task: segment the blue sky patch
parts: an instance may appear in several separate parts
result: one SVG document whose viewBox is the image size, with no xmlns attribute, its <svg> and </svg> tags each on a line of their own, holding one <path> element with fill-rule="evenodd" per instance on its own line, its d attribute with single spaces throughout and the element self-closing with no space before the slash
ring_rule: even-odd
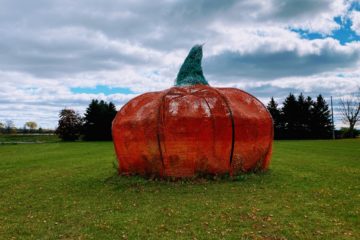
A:
<svg viewBox="0 0 360 240">
<path fill-rule="evenodd" d="M 78 93 L 97 94 L 102 93 L 106 95 L 115 94 L 133 94 L 134 92 L 129 88 L 120 88 L 116 87 L 114 88 L 104 85 L 98 85 L 95 87 L 79 87 L 71 88 L 71 91 L 74 93 Z"/>
<path fill-rule="evenodd" d="M 360 11 L 360 2 L 353 2 L 351 5 L 350 9 L 348 10 L 351 11 L 353 10 Z"/>
<path fill-rule="evenodd" d="M 323 39 L 327 37 L 328 36 L 323 35 L 319 33 L 315 33 L 307 31 L 308 30 L 296 29 L 291 29 L 291 31 L 298 33 L 301 37 L 302 38 L 311 40 L 318 39 Z"/>
<path fill-rule="evenodd" d="M 309 32 L 308 30 L 298 29 L 291 29 L 291 31 L 298 33 L 301 37 L 302 38 L 311 40 L 316 39 L 323 39 L 329 37 L 333 38 L 337 40 L 343 45 L 350 42 L 355 41 L 360 41 L 360 36 L 358 35 L 351 29 L 352 23 L 350 19 L 346 19 L 342 20 L 341 17 L 336 17 L 335 16 L 334 21 L 340 25 L 340 29 L 333 31 L 331 35 L 325 35 L 318 33 Z"/>
<path fill-rule="evenodd" d="M 339 40 L 342 45 L 346 44 L 347 42 L 358 41 L 360 40 L 360 36 L 357 35 L 351 28 L 352 23 L 349 19 L 345 19 L 343 22 L 340 17 L 337 17 L 333 19 L 341 26 L 340 29 L 333 31 L 332 37 L 338 40 Z"/>
</svg>

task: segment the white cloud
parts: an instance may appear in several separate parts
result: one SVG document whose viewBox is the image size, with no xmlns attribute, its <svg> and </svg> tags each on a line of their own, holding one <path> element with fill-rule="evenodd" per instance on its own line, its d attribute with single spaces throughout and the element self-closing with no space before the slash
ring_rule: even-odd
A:
<svg viewBox="0 0 360 240">
<path fill-rule="evenodd" d="M 351 3 L 345 0 L 326 0 L 314 1 L 310 0 L 308 1 L 304 1 L 298 0 L 297 4 L 291 1 L 285 1 L 288 5 L 293 7 L 298 9 L 296 10 L 303 13 L 301 18 L 292 18 L 288 24 L 290 27 L 303 29 L 311 32 L 315 32 L 328 35 L 333 31 L 341 27 L 334 21 L 334 17 L 343 16 L 347 13 Z M 302 4 L 309 8 L 304 9 L 300 8 Z"/>
<path fill-rule="evenodd" d="M 333 19 L 338 16 L 351 16 L 353 29 L 359 34 L 359 13 L 354 11 L 349 12 L 350 1 L 336 0 L 274 0 L 268 1 L 256 0 L 228 1 L 206 0 L 121 1 L 104 2 L 95 0 L 87 1 L 44 1 L 27 2 L 12 0 L 3 0 L 0 9 L 0 83 L 0 120 L 13 119 L 19 127 L 29 120 L 34 120 L 44 127 L 55 127 L 59 110 L 64 107 L 71 107 L 82 112 L 93 97 L 115 102 L 117 108 L 136 95 L 144 92 L 161 90 L 172 86 L 179 67 L 191 46 L 197 43 L 206 43 L 204 49 L 204 72 L 210 83 L 219 86 L 235 86 L 242 87 L 265 100 L 271 95 L 285 95 L 291 90 L 302 91 L 312 93 L 319 92 L 341 96 L 358 83 L 359 43 L 355 42 L 342 45 L 336 40 L 330 37 L 318 40 L 303 39 L 290 29 L 298 28 L 327 35 L 340 27 Z M 78 94 L 71 91 L 72 87 L 94 87 L 98 85 L 129 88 L 136 94 Z"/>
<path fill-rule="evenodd" d="M 351 29 L 359 35 L 360 35 L 360 11 L 353 11 L 350 16 L 350 18 L 352 22 L 352 24 Z"/>
</svg>

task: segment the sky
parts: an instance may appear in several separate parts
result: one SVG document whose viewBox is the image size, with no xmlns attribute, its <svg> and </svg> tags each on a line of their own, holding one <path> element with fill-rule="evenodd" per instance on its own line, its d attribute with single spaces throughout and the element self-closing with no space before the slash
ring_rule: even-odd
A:
<svg viewBox="0 0 360 240">
<path fill-rule="evenodd" d="M 97 0 L 36 0 L 32 1 L 0 0 L 0 123 L 10 119 L 20 128 L 26 121 L 36 121 L 42 128 L 56 128 L 59 110 L 69 107 L 83 114 L 91 99 L 101 99 L 113 102 L 118 108 L 137 95 L 151 91 L 160 91 L 172 87 L 178 71 L 191 46 L 203 43 L 203 72 L 210 85 L 216 87 L 236 87 L 249 92 L 266 104 L 273 96 L 280 104 L 289 93 L 308 95 L 312 97 L 322 94 L 328 102 L 331 95 L 336 106 L 340 98 L 348 96 L 360 86 L 360 0 L 223 0 L 160 0 L 156 1 L 140 0 L 103 1 Z M 336 127 L 341 126 L 340 116 L 335 108 Z"/>
</svg>

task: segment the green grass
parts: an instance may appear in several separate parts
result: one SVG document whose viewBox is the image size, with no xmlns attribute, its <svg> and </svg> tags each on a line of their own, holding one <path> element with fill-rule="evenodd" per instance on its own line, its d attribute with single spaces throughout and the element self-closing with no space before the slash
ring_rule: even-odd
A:
<svg viewBox="0 0 360 240">
<path fill-rule="evenodd" d="M 56 142 L 60 141 L 60 140 L 57 135 L 53 134 L 0 134 L 0 144 L 7 144 L 26 143 L 33 143 Z"/>
<path fill-rule="evenodd" d="M 273 161 L 269 172 L 257 175 L 251 174 L 240 177 L 237 181 L 223 180 L 214 181 L 208 180 L 168 182 L 164 181 L 148 181 L 138 177 L 114 177 L 113 162 L 115 158 L 112 142 L 90 142 L 0 145 L 0 239 L 180 239 L 360 239 L 360 140 L 338 140 L 336 141 L 279 141 L 275 143 Z"/>
</svg>

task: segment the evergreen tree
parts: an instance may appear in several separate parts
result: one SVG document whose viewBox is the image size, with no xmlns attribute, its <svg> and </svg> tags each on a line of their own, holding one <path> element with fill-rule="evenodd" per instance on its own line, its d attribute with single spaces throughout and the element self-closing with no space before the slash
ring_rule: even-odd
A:
<svg viewBox="0 0 360 240">
<path fill-rule="evenodd" d="M 306 102 L 304 97 L 302 93 L 298 96 L 297 102 L 298 112 L 298 117 L 296 120 L 296 128 L 297 134 L 296 138 L 305 138 L 306 134 L 307 136 L 307 131 L 308 127 L 307 125 L 308 111 Z"/>
<path fill-rule="evenodd" d="M 62 110 L 61 110 L 59 115 L 60 119 L 59 118 L 58 126 L 55 133 L 63 140 L 66 141 L 73 141 L 79 139 L 81 131 L 82 124 L 82 120 L 80 116 L 74 110 L 70 109 L 64 109 Z"/>
<path fill-rule="evenodd" d="M 283 125 L 281 113 L 280 109 L 278 108 L 278 104 L 274 99 L 272 96 L 271 99 L 267 106 L 267 108 L 271 115 L 273 119 L 274 129 L 274 138 L 276 139 L 280 139 L 282 138 L 283 130 Z"/>
<path fill-rule="evenodd" d="M 306 99 L 305 103 L 308 109 L 307 114 L 306 120 L 307 119 L 306 125 L 307 123 L 307 134 L 305 138 L 314 138 L 314 134 L 312 128 L 312 118 L 314 109 L 314 105 L 315 103 L 311 97 L 309 95 Z"/>
<path fill-rule="evenodd" d="M 279 109 L 277 104 L 272 97 L 267 107 L 273 118 L 274 122 L 275 138 L 278 139 L 309 139 L 311 138 L 322 139 L 331 137 L 332 125 L 330 111 L 328 105 L 320 94 L 314 102 L 309 95 L 306 99 L 302 93 L 297 98 L 292 94 L 290 93 L 283 103 L 283 107 Z"/>
<path fill-rule="evenodd" d="M 331 115 L 328 104 L 326 102 L 323 98 L 321 94 L 317 97 L 315 104 L 314 102 L 313 107 L 311 115 L 311 121 L 310 126 L 313 138 L 320 138 L 318 139 L 330 138 L 332 133 L 332 128 Z"/>
<path fill-rule="evenodd" d="M 298 138 L 298 134 L 299 110 L 298 103 L 295 97 L 292 93 L 290 93 L 283 103 L 282 114 L 283 112 L 284 128 L 284 138 L 289 139 L 294 139 Z"/>
<path fill-rule="evenodd" d="M 112 122 L 117 112 L 115 106 L 112 102 L 108 103 L 102 100 L 100 101 L 96 100 L 92 100 L 87 109 L 85 115 L 84 121 L 85 121 L 83 131 L 85 140 L 112 140 L 112 132 L 111 130 L 112 126 Z"/>
<path fill-rule="evenodd" d="M 305 139 L 311 138 L 312 132 L 311 134 L 310 123 L 312 109 L 314 104 L 312 100 L 309 96 L 305 99 L 304 95 L 301 93 L 298 97 L 297 103 L 298 107 L 298 117 L 296 125 L 297 130 L 297 134 L 296 138 Z"/>
</svg>

